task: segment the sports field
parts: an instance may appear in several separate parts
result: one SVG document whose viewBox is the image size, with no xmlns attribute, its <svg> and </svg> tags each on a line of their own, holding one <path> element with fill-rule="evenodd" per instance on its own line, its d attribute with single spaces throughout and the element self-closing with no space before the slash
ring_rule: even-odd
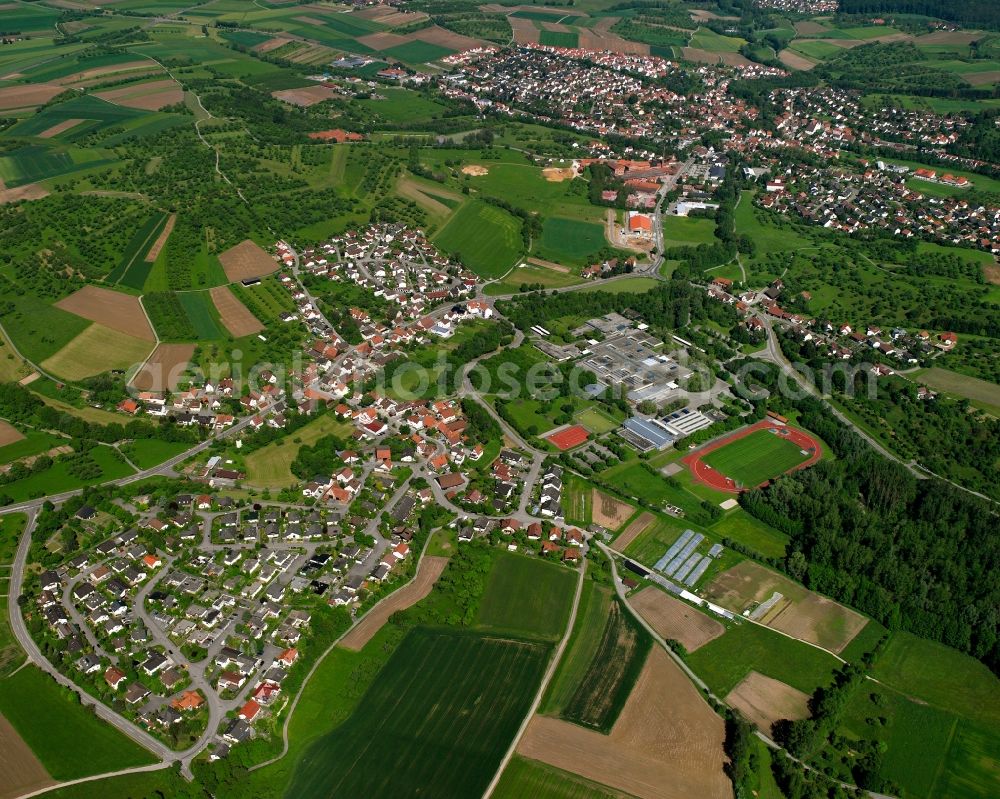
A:
<svg viewBox="0 0 1000 799">
<path fill-rule="evenodd" d="M 583 266 L 603 248 L 610 246 L 606 240 L 603 225 L 574 219 L 552 217 L 545 220 L 536 254 L 541 258 L 554 260 L 559 262 Z"/>
<path fill-rule="evenodd" d="M 513 266 L 521 253 L 522 243 L 520 231 L 520 221 L 506 211 L 474 199 L 462 206 L 436 236 L 434 243 L 444 251 L 460 257 L 463 263 L 482 277 L 493 278 L 502 276 Z"/>
<path fill-rule="evenodd" d="M 589 439 L 589 430 L 581 425 L 575 425 L 563 429 L 547 437 L 547 440 L 561 450 L 567 450 L 580 445 Z"/>
<path fill-rule="evenodd" d="M 562 566 L 536 558 L 504 552 L 497 557 L 491 570 L 486 588 L 476 615 L 476 628 L 527 637 L 555 640 L 561 637 L 566 625 L 575 588 L 576 572 Z"/>
<path fill-rule="evenodd" d="M 547 644 L 516 642 L 466 633 L 418 628 L 408 633 L 346 723 L 311 744 L 301 759 L 285 796 L 306 799 L 334 796 L 362 796 L 371 799 L 405 796 L 481 797 L 528 708 L 550 652 Z"/>
<path fill-rule="evenodd" d="M 703 457 L 703 461 L 717 471 L 731 478 L 740 486 L 756 486 L 797 466 L 809 458 L 797 445 L 784 436 L 770 430 L 758 430 L 745 437 L 733 441 Z"/>
</svg>

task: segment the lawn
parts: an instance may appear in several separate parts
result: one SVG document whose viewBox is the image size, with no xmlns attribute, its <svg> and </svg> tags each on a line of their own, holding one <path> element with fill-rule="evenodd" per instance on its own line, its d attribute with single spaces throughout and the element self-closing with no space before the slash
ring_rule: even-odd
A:
<svg viewBox="0 0 1000 799">
<path fill-rule="evenodd" d="M 767 557 L 783 558 L 789 538 L 787 535 L 767 525 L 741 509 L 726 514 L 722 519 L 711 526 L 712 531 L 720 537 L 728 537 Z"/>
<path fill-rule="evenodd" d="M 440 249 L 452 255 L 459 256 L 464 264 L 484 278 L 496 278 L 505 274 L 521 256 L 523 244 L 520 232 L 521 222 L 506 211 L 477 200 L 472 200 L 463 205 L 435 237 L 434 242 Z"/>
<path fill-rule="evenodd" d="M 523 799 L 527 797 L 534 799 L 619 799 L 620 794 L 576 775 L 539 762 L 515 755 L 504 771 L 500 781 L 492 794 L 493 799 Z"/>
<path fill-rule="evenodd" d="M 686 656 L 689 666 L 719 696 L 725 696 L 752 670 L 781 681 L 811 695 L 817 686 L 829 684 L 839 663 L 833 656 L 819 649 L 758 625 L 746 622 L 729 627 L 726 633 Z"/>
<path fill-rule="evenodd" d="M 247 482 L 257 486 L 273 488 L 284 487 L 297 483 L 298 479 L 291 473 L 290 468 L 301 446 L 314 444 L 321 437 L 331 435 L 347 437 L 352 429 L 350 425 L 337 419 L 333 414 L 327 414 L 307 424 L 290 435 L 247 455 L 245 461 Z"/>
<path fill-rule="evenodd" d="M 714 243 L 716 225 L 715 220 L 702 217 L 685 217 L 666 215 L 663 219 L 664 248 Z"/>
<path fill-rule="evenodd" d="M 739 486 L 755 486 L 784 473 L 808 459 L 796 445 L 786 439 L 767 430 L 759 430 L 709 453 L 702 458 L 705 463 L 722 474 L 733 479 Z"/>
<path fill-rule="evenodd" d="M 491 779 L 530 704 L 549 655 L 549 646 L 436 629 L 416 628 L 405 637 L 346 722 L 310 745 L 297 765 L 285 796 L 303 799 L 333 796 L 397 797 L 426 795 L 479 798 Z"/>
<path fill-rule="evenodd" d="M 595 261 L 597 255 L 602 249 L 610 246 L 606 240 L 604 226 L 596 223 L 558 217 L 550 217 L 543 222 L 542 235 L 534 252 L 539 258 L 579 266 L 584 266 Z"/>
<path fill-rule="evenodd" d="M 528 638 L 558 640 L 564 633 L 574 595 L 577 573 L 565 567 L 533 557 L 503 551 L 496 557 L 490 573 L 486 589 L 476 613 L 475 624 L 477 629 Z"/>
<path fill-rule="evenodd" d="M 0 681 L 0 711 L 33 751 L 54 779 L 64 780 L 152 763 L 156 760 L 151 754 L 85 709 L 75 697 L 35 666 L 31 665 Z"/>
</svg>

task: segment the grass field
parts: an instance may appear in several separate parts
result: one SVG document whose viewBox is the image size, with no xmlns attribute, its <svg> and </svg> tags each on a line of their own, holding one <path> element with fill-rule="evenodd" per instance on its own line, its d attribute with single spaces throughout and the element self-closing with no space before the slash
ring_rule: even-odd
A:
<svg viewBox="0 0 1000 799">
<path fill-rule="evenodd" d="M 436 236 L 434 242 L 440 249 L 453 255 L 459 255 L 463 263 L 484 278 L 494 278 L 502 276 L 512 267 L 521 254 L 522 242 L 520 232 L 520 221 L 505 211 L 474 199 L 462 206 Z"/>
<path fill-rule="evenodd" d="M 183 452 L 192 446 L 188 443 L 163 441 L 155 439 L 137 439 L 128 444 L 122 446 L 122 450 L 131 462 L 141 469 L 150 468 Z"/>
<path fill-rule="evenodd" d="M 582 478 L 572 473 L 567 473 L 563 488 L 561 503 L 565 518 L 566 524 L 587 525 L 592 522 L 593 495 L 593 487 Z"/>
<path fill-rule="evenodd" d="M 248 455 L 245 459 L 247 482 L 260 487 L 285 487 L 297 483 L 297 479 L 289 469 L 301 446 L 314 444 L 321 437 L 331 435 L 346 437 L 353 428 L 330 414 L 320 417 L 281 440 L 270 444 Z"/>
<path fill-rule="evenodd" d="M 54 355 L 42 362 L 41 366 L 48 372 L 71 381 L 76 381 L 114 369 L 126 369 L 143 361 L 154 348 L 151 342 L 121 333 L 98 323 L 93 323 Z"/>
<path fill-rule="evenodd" d="M 933 367 L 918 372 L 910 377 L 936 390 L 942 391 L 957 397 L 969 399 L 973 404 L 1000 417 L 1000 386 L 993 383 L 938 367 Z"/>
<path fill-rule="evenodd" d="M 546 289 L 551 288 L 561 288 L 581 283 L 583 279 L 569 271 L 560 271 L 543 266 L 525 263 L 508 274 L 502 281 L 487 284 L 485 288 L 485 294 L 492 296 L 517 293 L 523 284 L 537 284 Z"/>
<path fill-rule="evenodd" d="M 789 539 L 787 535 L 765 524 L 741 509 L 726 514 L 722 519 L 711 526 L 712 531 L 721 537 L 728 537 L 768 557 L 783 557 Z"/>
<path fill-rule="evenodd" d="M 737 53 L 747 41 L 739 37 L 725 36 L 717 33 L 707 28 L 699 28 L 692 36 L 689 42 L 690 47 L 706 50 L 710 52 L 727 53 Z"/>
<path fill-rule="evenodd" d="M 558 217 L 550 217 L 543 222 L 542 235 L 533 253 L 540 258 L 583 267 L 596 260 L 596 256 L 601 249 L 610 246 L 605 238 L 604 227 L 600 224 Z"/>
<path fill-rule="evenodd" d="M 725 696 L 752 670 L 781 681 L 810 695 L 820 685 L 827 685 L 839 663 L 833 656 L 814 647 L 792 639 L 763 627 L 749 623 L 730 626 L 726 633 L 686 656 L 689 665 L 709 686 L 718 695 Z"/>
<path fill-rule="evenodd" d="M 37 455 L 56 447 L 69 444 L 71 440 L 36 430 L 23 430 L 24 438 L 13 443 L 0 447 L 0 464 L 6 464 L 18 459 Z"/>
<path fill-rule="evenodd" d="M 601 281 L 589 286 L 583 287 L 580 291 L 588 292 L 601 291 L 614 294 L 625 293 L 645 293 L 657 287 L 661 283 L 653 278 L 639 277 L 627 277 L 622 279 L 606 282 Z"/>
<path fill-rule="evenodd" d="M 37 667 L 31 665 L 0 681 L 0 711 L 18 732 L 54 779 L 64 780 L 156 762 L 152 755 L 113 728 L 98 719 Z"/>
<path fill-rule="evenodd" d="M 593 433 L 599 435 L 617 429 L 621 423 L 596 406 L 592 406 L 581 411 L 575 417 L 577 422 L 581 424 Z"/>
<path fill-rule="evenodd" d="M 546 764 L 515 755 L 506 768 L 497 787 L 492 794 L 493 799 L 523 799 L 527 797 L 534 799 L 618 799 L 622 796 L 619 792 L 611 790 L 578 776 Z"/>
<path fill-rule="evenodd" d="M 285 796 L 306 799 L 335 795 L 381 797 L 436 795 L 454 797 L 479 797 L 492 777 L 529 704 L 549 653 L 548 646 L 419 627 L 407 635 L 362 699 L 358 708 L 344 724 L 311 744 L 300 761 Z"/>
<path fill-rule="evenodd" d="M 541 45 L 565 48 L 577 48 L 579 37 L 578 33 L 571 31 L 558 31 L 542 30 L 539 34 L 539 42 Z"/>
<path fill-rule="evenodd" d="M 695 217 L 684 217 L 665 215 L 663 221 L 664 248 L 668 248 L 676 246 L 688 246 L 700 244 L 711 244 L 715 239 L 715 221 L 711 219 Z"/>
<path fill-rule="evenodd" d="M 46 471 L 35 473 L 23 479 L 10 483 L 3 487 L 3 492 L 18 502 L 42 496 L 80 488 L 100 482 L 120 478 L 133 473 L 132 469 L 120 459 L 118 453 L 108 446 L 97 446 L 89 453 L 101 471 L 97 477 L 81 478 L 71 472 L 66 462 L 56 462 Z"/>
<path fill-rule="evenodd" d="M 524 637 L 554 640 L 560 638 L 565 629 L 575 589 L 576 571 L 536 558 L 513 553 L 502 552 L 496 559 L 491 570 L 487 586 L 476 615 L 475 625 L 478 629 Z"/>
<path fill-rule="evenodd" d="M 540 706 L 539 712 L 550 715 L 559 715 L 572 698 L 597 653 L 606 621 L 610 612 L 612 593 L 608 587 L 598 585 L 588 578 L 584 583 L 575 623 L 568 644 Z"/>
<path fill-rule="evenodd" d="M 718 472 L 733 479 L 739 486 L 756 486 L 782 474 L 808 459 L 796 445 L 780 436 L 765 430 L 760 430 L 730 443 L 704 456 L 702 460 Z"/>
<path fill-rule="evenodd" d="M 0 596 L 0 634 L 0 677 L 5 676 L 17 668 L 24 660 L 24 653 L 16 640 L 10 627 L 7 609 L 8 596 L 9 566 L 13 561 L 26 521 L 25 514 L 8 514 L 0 518 Z"/>
<path fill-rule="evenodd" d="M 217 311 L 208 292 L 184 292 L 178 294 L 180 303 L 197 335 L 197 339 L 202 341 L 224 339 L 229 335 L 220 323 Z"/>
</svg>

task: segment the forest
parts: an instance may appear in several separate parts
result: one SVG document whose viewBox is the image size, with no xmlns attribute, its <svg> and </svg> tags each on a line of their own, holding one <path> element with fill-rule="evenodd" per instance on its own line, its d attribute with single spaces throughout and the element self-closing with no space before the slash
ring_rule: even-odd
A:
<svg viewBox="0 0 1000 799">
<path fill-rule="evenodd" d="M 952 0 L 840 0 L 840 12 L 852 14 L 890 14 L 895 13 L 925 15 L 965 25 L 995 29 L 1000 27 L 1000 6 L 993 0 L 963 0 L 959 2 Z"/>
</svg>

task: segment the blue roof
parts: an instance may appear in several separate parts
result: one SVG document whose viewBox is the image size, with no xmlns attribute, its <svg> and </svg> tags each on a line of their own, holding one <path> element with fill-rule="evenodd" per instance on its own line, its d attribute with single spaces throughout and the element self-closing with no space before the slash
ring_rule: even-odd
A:
<svg viewBox="0 0 1000 799">
<path fill-rule="evenodd" d="M 645 419 L 638 417 L 632 417 L 624 422 L 624 427 L 631 432 L 649 441 L 658 448 L 664 446 L 676 439 L 675 437 L 661 427 Z"/>
</svg>

